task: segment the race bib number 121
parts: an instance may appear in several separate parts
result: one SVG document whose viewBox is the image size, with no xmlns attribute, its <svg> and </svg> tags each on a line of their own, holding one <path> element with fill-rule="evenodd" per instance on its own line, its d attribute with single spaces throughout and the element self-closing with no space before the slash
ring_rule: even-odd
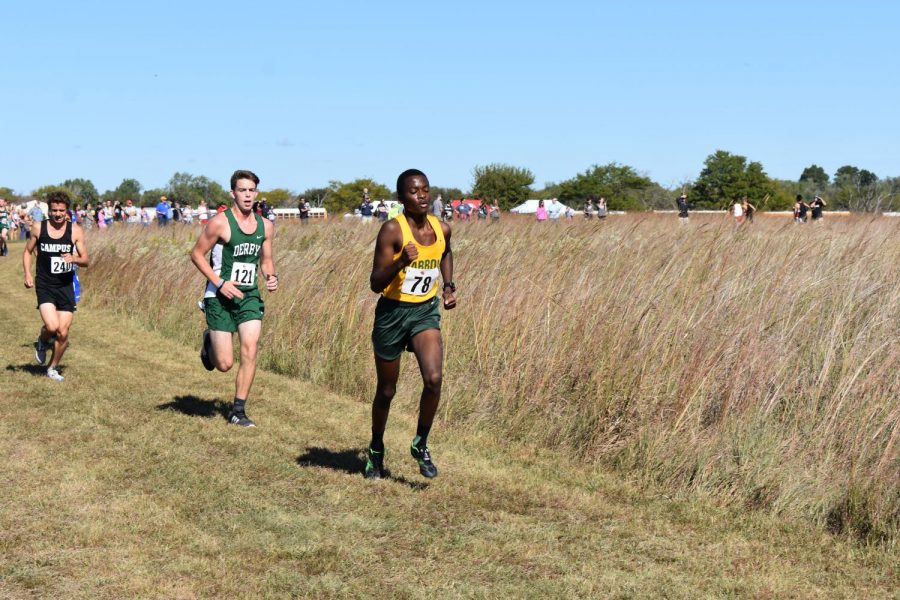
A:
<svg viewBox="0 0 900 600">
<path fill-rule="evenodd" d="M 242 286 L 249 285 L 254 285 L 256 282 L 256 269 L 257 265 L 253 263 L 247 263 L 235 262 L 233 265 L 230 280 L 237 284 Z"/>
</svg>

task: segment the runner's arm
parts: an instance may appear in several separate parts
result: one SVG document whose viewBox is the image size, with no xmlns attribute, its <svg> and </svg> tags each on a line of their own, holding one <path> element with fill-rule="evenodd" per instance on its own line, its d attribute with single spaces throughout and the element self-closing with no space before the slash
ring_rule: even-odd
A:
<svg viewBox="0 0 900 600">
<path fill-rule="evenodd" d="M 445 241 L 445 250 L 440 263 L 441 276 L 444 285 L 453 281 L 453 258 L 451 246 L 451 229 L 448 223 L 442 223 L 441 225 Z M 442 295 L 445 309 L 453 309 L 456 305 L 456 290 L 444 286 Z"/>
<path fill-rule="evenodd" d="M 207 279 L 216 286 L 220 288 L 224 279 L 216 274 L 205 257 L 220 240 L 220 235 L 225 218 L 219 220 L 218 215 L 208 221 L 206 226 L 201 231 L 190 254 L 192 262 L 203 275 Z"/>
<path fill-rule="evenodd" d="M 84 230 L 79 224 L 72 224 L 72 232 L 73 244 L 77 252 L 77 256 L 68 255 L 72 258 L 67 261 L 80 267 L 85 268 L 89 266 L 89 258 L 87 249 L 84 240 Z"/>
<path fill-rule="evenodd" d="M 275 234 L 275 228 L 273 223 L 267 219 L 264 219 L 264 224 L 265 238 L 261 249 L 260 262 L 261 271 L 265 279 L 266 287 L 269 292 L 273 292 L 277 290 L 278 286 L 278 278 L 276 272 L 274 263 L 272 242 Z"/>
<path fill-rule="evenodd" d="M 40 234 L 40 223 L 32 223 L 31 228 L 31 234 L 25 246 L 23 254 L 24 286 L 31 289 L 34 285 L 34 282 L 31 270 L 32 255 L 34 254 L 37 243 L 37 239 Z"/>
<path fill-rule="evenodd" d="M 376 293 L 381 293 L 401 270 L 410 264 L 415 257 L 410 258 L 406 250 L 394 261 L 394 254 L 401 250 L 402 234 L 399 224 L 391 219 L 382 225 L 377 236 L 372 271 L 370 277 L 370 289 Z"/>
</svg>

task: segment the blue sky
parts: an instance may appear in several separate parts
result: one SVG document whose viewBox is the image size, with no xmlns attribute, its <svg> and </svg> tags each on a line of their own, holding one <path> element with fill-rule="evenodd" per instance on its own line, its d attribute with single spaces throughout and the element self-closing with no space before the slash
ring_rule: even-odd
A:
<svg viewBox="0 0 900 600">
<path fill-rule="evenodd" d="M 176 171 L 206 176 L 225 184 L 234 168 L 249 168 L 259 173 L 263 190 L 281 186 L 295 191 L 368 176 L 390 186 L 400 171 L 413 166 L 427 172 L 433 185 L 470 188 L 474 165 L 501 162 L 531 169 L 538 187 L 610 161 L 630 165 L 668 187 L 696 178 L 707 156 L 720 148 L 762 162 L 769 176 L 796 180 L 804 167 L 816 162 L 830 174 L 846 163 L 886 176 L 900 176 L 899 39 L 896 30 L 900 8 L 889 2 L 534 2 L 230 2 L 10 2 L 4 9 L 4 45 L 0 68 L 6 88 L 0 99 L 0 184 L 22 193 L 73 177 L 90 178 L 101 192 L 134 177 L 146 188 L 162 187 Z"/>
</svg>

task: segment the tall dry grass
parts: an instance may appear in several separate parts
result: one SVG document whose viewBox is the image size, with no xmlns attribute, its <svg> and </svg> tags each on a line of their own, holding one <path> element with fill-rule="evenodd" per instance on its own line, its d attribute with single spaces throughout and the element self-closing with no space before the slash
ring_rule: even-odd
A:
<svg viewBox="0 0 900 600">
<path fill-rule="evenodd" d="M 680 227 L 674 217 L 636 215 L 589 223 L 538 224 L 526 219 L 454 225 L 453 243 L 460 308 L 444 315 L 445 359 L 444 394 L 440 414 L 443 424 L 492 431 L 497 435 L 566 450 L 668 489 L 718 497 L 730 503 L 808 518 L 832 531 L 895 542 L 900 524 L 900 341 L 900 220 L 865 218 L 830 219 L 823 225 L 795 226 L 783 217 L 760 217 L 755 224 L 738 229 L 721 218 L 696 218 Z M 260 360 L 262 367 L 305 378 L 369 401 L 375 380 L 369 338 L 376 297 L 367 287 L 376 227 L 357 223 L 279 224 L 275 250 L 282 290 L 268 297 Z M 171 227 L 165 230 L 122 229 L 88 236 L 94 264 L 83 276 L 86 301 L 128 312 L 185 343 L 198 345 L 204 319 L 195 306 L 204 283 L 187 258 L 197 230 Z M 398 401 L 414 407 L 418 392 L 417 369 L 407 360 Z"/>
</svg>

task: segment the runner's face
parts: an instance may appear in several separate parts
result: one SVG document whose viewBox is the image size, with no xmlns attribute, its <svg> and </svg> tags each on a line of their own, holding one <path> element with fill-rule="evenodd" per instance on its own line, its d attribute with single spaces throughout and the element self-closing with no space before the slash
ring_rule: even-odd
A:
<svg viewBox="0 0 900 600">
<path fill-rule="evenodd" d="M 59 224 L 63 223 L 66 219 L 67 212 L 65 204 L 59 203 L 54 203 L 49 206 L 49 216 L 51 221 L 55 224 Z"/>
<path fill-rule="evenodd" d="M 232 197 L 238 207 L 242 212 L 247 213 L 251 211 L 253 203 L 256 199 L 258 192 L 256 185 L 253 180 L 247 179 L 238 179 L 233 190 L 231 192 Z"/>
<path fill-rule="evenodd" d="M 429 183 L 427 177 L 416 175 L 406 178 L 401 196 L 401 200 L 404 206 L 404 211 L 409 214 L 427 214 L 431 200 Z"/>
</svg>

